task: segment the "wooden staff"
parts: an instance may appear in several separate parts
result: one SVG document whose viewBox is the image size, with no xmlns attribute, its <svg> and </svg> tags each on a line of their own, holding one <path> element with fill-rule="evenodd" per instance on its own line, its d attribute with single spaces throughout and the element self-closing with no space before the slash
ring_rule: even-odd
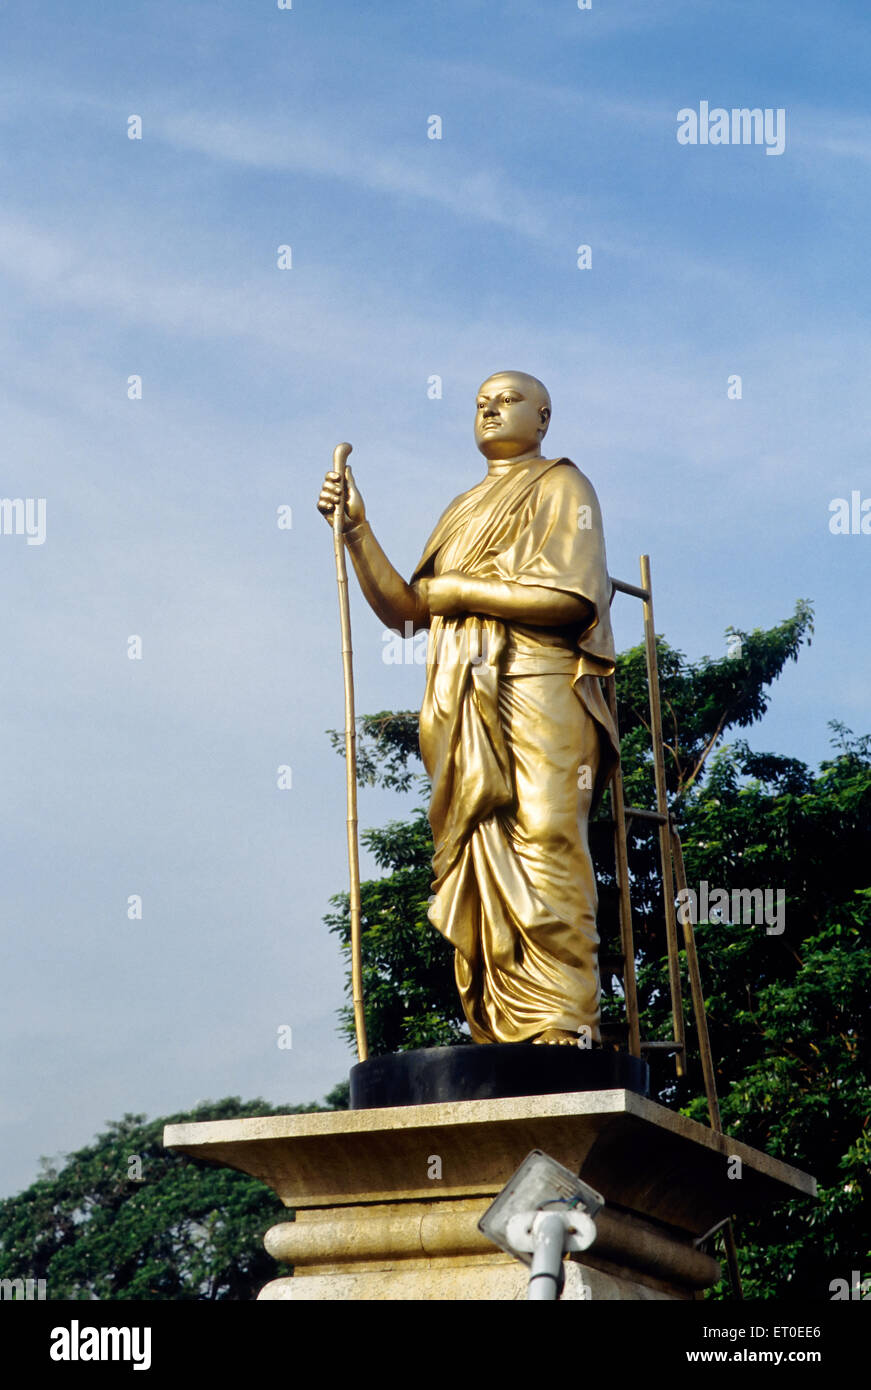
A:
<svg viewBox="0 0 871 1390">
<path fill-rule="evenodd" d="M 340 443 L 333 452 L 333 469 L 339 474 L 341 494 L 333 513 L 333 531 L 341 626 L 345 708 L 345 735 L 347 814 L 347 840 L 350 886 L 350 914 L 353 1011 L 358 1055 L 360 1062 L 368 1058 L 362 985 L 361 920 L 361 901 L 358 835 L 356 733 L 350 614 L 345 549 L 343 536 L 346 487 L 346 461 L 353 447 L 348 443 Z"/>
</svg>

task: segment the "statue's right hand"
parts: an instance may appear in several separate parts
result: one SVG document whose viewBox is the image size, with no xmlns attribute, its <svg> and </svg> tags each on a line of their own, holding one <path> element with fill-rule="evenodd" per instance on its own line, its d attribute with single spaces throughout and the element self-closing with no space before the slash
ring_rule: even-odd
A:
<svg viewBox="0 0 871 1390">
<path fill-rule="evenodd" d="M 356 526 L 365 520 L 365 506 L 361 495 L 356 487 L 351 468 L 347 466 L 345 471 L 346 481 L 344 519 L 344 527 Z M 334 513 L 342 491 L 340 475 L 334 471 L 328 471 L 325 476 L 324 483 L 318 499 L 317 506 L 332 527 Z"/>
</svg>

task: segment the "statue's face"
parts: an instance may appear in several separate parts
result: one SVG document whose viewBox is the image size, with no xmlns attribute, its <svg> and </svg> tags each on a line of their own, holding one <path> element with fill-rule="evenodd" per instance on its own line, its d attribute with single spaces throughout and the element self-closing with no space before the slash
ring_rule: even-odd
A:
<svg viewBox="0 0 871 1390">
<path fill-rule="evenodd" d="M 535 379 L 518 373 L 499 373 L 488 379 L 479 390 L 475 422 L 476 445 L 485 457 L 492 460 L 509 459 L 540 452 L 540 443 L 546 432 L 551 408 L 542 387 Z"/>
</svg>

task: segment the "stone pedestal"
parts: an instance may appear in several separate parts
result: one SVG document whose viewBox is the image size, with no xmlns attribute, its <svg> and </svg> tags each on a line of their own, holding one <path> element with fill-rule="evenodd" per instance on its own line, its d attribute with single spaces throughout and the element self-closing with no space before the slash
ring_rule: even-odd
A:
<svg viewBox="0 0 871 1390">
<path fill-rule="evenodd" d="M 815 1195 L 813 1178 L 627 1090 L 613 1090 L 220 1121 L 166 1127 L 165 1146 L 261 1177 L 295 1213 L 297 1219 L 276 1225 L 266 1235 L 266 1247 L 275 1258 L 293 1265 L 293 1276 L 273 1280 L 259 1298 L 304 1300 L 511 1299 L 526 1297 L 527 1268 L 492 1245 L 476 1228 L 480 1216 L 529 1152 L 539 1148 L 601 1192 L 607 1205 L 596 1217 L 597 1240 L 589 1249 L 567 1260 L 564 1299 L 692 1299 L 719 1279 L 719 1265 L 695 1244 L 728 1217 L 772 1206 L 799 1194 Z"/>
</svg>

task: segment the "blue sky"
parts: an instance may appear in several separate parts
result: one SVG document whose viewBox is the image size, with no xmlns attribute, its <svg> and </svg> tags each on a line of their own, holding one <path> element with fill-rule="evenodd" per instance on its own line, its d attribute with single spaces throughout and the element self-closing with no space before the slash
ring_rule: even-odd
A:
<svg viewBox="0 0 871 1390">
<path fill-rule="evenodd" d="M 814 643 L 775 685 L 771 711 L 750 741 L 816 763 L 829 753 L 828 719 L 867 732 L 869 672 L 866 597 L 871 536 L 832 536 L 828 503 L 857 489 L 869 497 L 868 179 L 871 151 L 867 56 L 871 21 L 862 3 L 604 3 L 443 0 L 437 5 L 299 0 L 286 12 L 269 1 L 0 4 L 0 263 L 4 497 L 46 498 L 46 543 L 1 536 L 4 895 L 0 1192 L 16 1191 L 35 1177 L 38 1156 L 73 1149 L 127 1110 L 161 1115 L 231 1093 L 294 1102 L 320 1098 L 354 1061 L 334 1027 L 344 979 L 340 955 L 320 919 L 345 882 L 343 769 L 323 732 L 343 719 L 331 537 L 313 504 L 335 443 L 346 438 L 374 528 L 397 567 L 408 573 L 442 507 L 483 472 L 472 438 L 475 390 L 491 371 L 514 366 L 543 378 L 555 403 L 547 452 L 571 456 L 592 479 L 602 500 L 611 573 L 634 581 L 640 552 L 652 554 L 658 629 L 691 657 L 725 654 L 725 627 L 770 627 L 806 596 L 817 608 Z M 786 152 L 772 158 L 760 146 L 679 146 L 676 112 L 703 102 L 786 110 Z M 381 626 L 353 594 L 358 709 L 413 708 L 421 700 L 422 668 L 384 664 Z M 367 790 L 360 806 L 364 826 L 402 814 L 408 802 Z M 638 606 L 616 601 L 618 646 L 640 639 Z M 278 765 L 293 767 L 292 790 L 276 790 Z M 142 894 L 143 920 L 127 920 L 127 898 Z M 727 377 L 742 375 L 743 399 L 727 400 Z M 293 529 L 277 529 L 278 505 L 293 507 Z M 277 1049 L 278 1026 L 293 1027 L 293 1050 Z M 129 635 L 142 636 L 143 660 L 127 660 Z M 592 246 L 592 269 L 576 268 L 580 243 Z M 142 400 L 127 399 L 129 375 L 142 376 Z M 426 138 L 430 115 L 442 116 L 442 140 Z M 126 138 L 130 115 L 142 117 L 142 140 Z M 281 244 L 292 246 L 292 270 L 276 267 Z M 426 396 L 432 374 L 443 377 L 442 399 Z"/>
</svg>

